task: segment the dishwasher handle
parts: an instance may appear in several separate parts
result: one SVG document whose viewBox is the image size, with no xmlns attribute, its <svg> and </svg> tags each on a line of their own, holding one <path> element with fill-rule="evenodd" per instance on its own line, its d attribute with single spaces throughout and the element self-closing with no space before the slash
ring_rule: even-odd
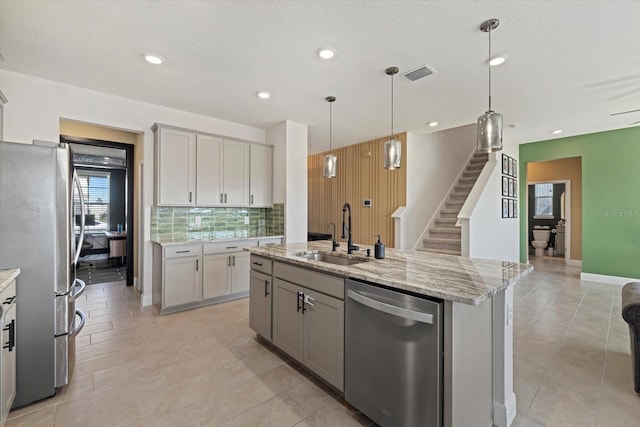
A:
<svg viewBox="0 0 640 427">
<path fill-rule="evenodd" d="M 433 314 L 424 313 L 399 307 L 372 299 L 352 290 L 348 290 L 347 296 L 354 301 L 371 308 L 397 317 L 408 319 L 427 324 L 433 324 Z"/>
</svg>

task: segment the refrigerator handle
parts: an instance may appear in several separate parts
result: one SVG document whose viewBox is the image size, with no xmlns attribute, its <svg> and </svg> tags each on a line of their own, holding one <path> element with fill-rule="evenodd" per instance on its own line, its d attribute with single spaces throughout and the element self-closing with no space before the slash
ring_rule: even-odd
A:
<svg viewBox="0 0 640 427">
<path fill-rule="evenodd" d="M 75 301 L 84 291 L 86 286 L 85 282 L 81 280 L 76 278 L 74 283 L 74 287 L 72 292 L 70 296 L 69 297 L 69 303 L 71 303 Z M 76 291 L 78 284 L 80 289 Z"/>
<path fill-rule="evenodd" d="M 80 323 L 73 329 L 74 330 L 69 332 L 68 336 L 71 337 L 76 336 L 83 328 L 85 324 L 86 318 L 85 314 L 80 310 L 76 310 L 75 313 L 76 316 L 80 317 Z"/>
<path fill-rule="evenodd" d="M 84 199 L 80 182 L 77 176 L 77 172 L 74 168 L 73 181 L 77 188 L 79 196 L 81 212 L 80 215 L 81 220 L 80 233 L 76 249 L 76 253 L 74 257 L 74 264 L 77 264 L 80 254 L 82 248 L 82 244 L 84 240 L 85 226 L 85 210 Z"/>
</svg>

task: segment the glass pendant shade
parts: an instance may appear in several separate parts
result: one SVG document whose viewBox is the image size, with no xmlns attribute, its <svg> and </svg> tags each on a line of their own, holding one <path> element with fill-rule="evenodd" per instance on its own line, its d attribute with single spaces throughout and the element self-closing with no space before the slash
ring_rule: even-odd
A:
<svg viewBox="0 0 640 427">
<path fill-rule="evenodd" d="M 400 168 L 401 164 L 401 148 L 402 146 L 400 141 L 395 138 L 391 138 L 384 143 L 384 169 L 395 169 Z"/>
<path fill-rule="evenodd" d="M 337 162 L 337 158 L 335 154 L 329 153 L 324 156 L 323 161 L 323 176 L 326 178 L 336 178 Z"/>
<path fill-rule="evenodd" d="M 487 153 L 502 150 L 503 146 L 502 141 L 502 128 L 503 116 L 500 114 L 493 111 L 489 110 L 477 119 L 477 152 L 482 153 Z"/>
<path fill-rule="evenodd" d="M 384 168 L 391 170 L 401 168 L 401 143 L 395 136 L 393 130 L 393 89 L 393 76 L 399 72 L 398 67 L 389 67 L 384 72 L 391 77 L 391 136 L 384 144 L 383 152 L 384 164 Z"/>
</svg>

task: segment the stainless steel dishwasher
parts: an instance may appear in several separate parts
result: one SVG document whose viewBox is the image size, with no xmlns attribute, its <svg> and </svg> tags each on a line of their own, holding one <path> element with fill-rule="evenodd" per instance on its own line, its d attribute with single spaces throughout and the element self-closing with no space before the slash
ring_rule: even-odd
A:
<svg viewBox="0 0 640 427">
<path fill-rule="evenodd" d="M 441 300 L 424 298 L 385 288 L 375 284 L 347 279 L 347 288 L 345 318 L 345 400 L 381 426 L 424 427 L 441 427 L 443 407 L 443 329 L 442 320 L 443 304 Z"/>
</svg>

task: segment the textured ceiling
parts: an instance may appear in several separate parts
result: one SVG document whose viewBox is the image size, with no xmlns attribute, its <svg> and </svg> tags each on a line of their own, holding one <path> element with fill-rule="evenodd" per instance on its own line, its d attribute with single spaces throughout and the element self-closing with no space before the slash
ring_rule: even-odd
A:
<svg viewBox="0 0 640 427">
<path fill-rule="evenodd" d="M 267 129 L 285 119 L 309 125 L 309 152 L 328 150 L 329 107 L 324 98 L 330 94 L 338 98 L 333 106 L 333 146 L 347 145 L 390 134 L 390 80 L 383 70 L 398 65 L 401 73 L 428 63 L 437 73 L 412 83 L 399 76 L 395 80 L 395 130 L 426 133 L 471 123 L 487 109 L 487 75 L 488 37 L 477 28 L 485 19 L 500 18 L 500 27 L 492 33 L 493 53 L 509 54 L 508 62 L 493 69 L 493 106 L 513 128 L 505 127 L 505 134 L 518 143 L 555 138 L 549 131 L 561 127 L 564 136 L 625 127 L 640 119 L 640 112 L 612 117 L 608 114 L 640 108 L 640 1 L 290 1 L 0 1 L 0 68 Z M 155 51 L 167 60 L 161 67 L 144 63 L 141 53 Z M 322 61 L 314 54 L 319 47 L 328 45 L 338 50 L 335 59 Z M 257 90 L 269 90 L 274 96 L 266 102 L 255 97 Z M 432 119 L 441 122 L 435 129 L 425 126 Z"/>
</svg>

